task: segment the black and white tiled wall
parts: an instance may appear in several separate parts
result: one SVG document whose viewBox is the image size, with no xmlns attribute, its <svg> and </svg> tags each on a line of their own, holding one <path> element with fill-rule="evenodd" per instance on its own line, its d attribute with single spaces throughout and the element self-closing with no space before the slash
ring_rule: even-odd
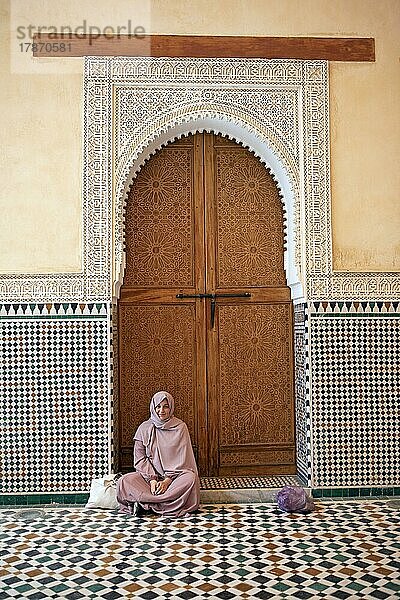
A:
<svg viewBox="0 0 400 600">
<path fill-rule="evenodd" d="M 399 328 L 400 323 L 399 302 L 319 302 L 310 305 L 311 389 L 313 487 L 391 486 L 400 484 L 400 428 L 399 411 L 400 407 Z"/>
<path fill-rule="evenodd" d="M 1 419 L 0 436 L 0 470 L 1 474 L 0 493 L 37 493 L 71 491 L 86 491 L 93 476 L 106 473 L 109 469 L 110 424 L 109 391 L 109 316 L 106 304 L 50 304 L 17 304 L 0 306 L 1 381 L 0 408 Z"/>
<path fill-rule="evenodd" d="M 295 395 L 296 417 L 296 449 L 298 474 L 302 481 L 307 483 L 308 486 L 311 485 L 311 463 L 310 459 L 311 445 L 310 399 L 309 390 L 309 360 L 308 327 L 308 311 L 306 303 L 300 303 L 294 306 L 294 354 L 295 376 Z"/>
<path fill-rule="evenodd" d="M 49 303 L 45 304 L 0 304 L 1 385 L 0 404 L 1 417 L 0 434 L 0 494 L 80 493 L 88 491 L 91 478 L 108 472 L 112 465 L 111 447 L 113 440 L 112 417 L 112 362 L 110 324 L 110 305 L 103 303 Z M 295 372 L 298 476 L 312 488 L 383 486 L 400 485 L 399 410 L 399 302 L 317 302 L 295 306 Z"/>
</svg>

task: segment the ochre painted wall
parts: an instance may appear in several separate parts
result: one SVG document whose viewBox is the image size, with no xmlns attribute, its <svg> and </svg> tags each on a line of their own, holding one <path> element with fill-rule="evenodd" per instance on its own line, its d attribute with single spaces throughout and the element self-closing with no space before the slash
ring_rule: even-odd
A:
<svg viewBox="0 0 400 600">
<path fill-rule="evenodd" d="M 212 0 L 152 0 L 149 4 L 141 0 L 137 11 L 132 0 L 120 0 L 112 5 L 104 0 L 40 2 L 12 0 L 12 24 L 80 24 L 84 18 L 91 25 L 123 25 L 130 19 L 150 33 L 232 35 L 333 36 L 375 37 L 376 41 L 376 63 L 330 63 L 332 228 L 334 268 L 338 270 L 361 271 L 400 271 L 400 168 L 400 88 L 399 65 L 400 33 L 400 2 L 395 0 Z M 1 138 L 0 272 L 32 273 L 81 270 L 81 174 L 82 60 L 65 59 L 32 65 L 31 73 L 18 73 L 15 65 L 10 67 L 10 47 L 17 44 L 15 31 L 10 31 L 9 2 L 1 0 L 1 105 L 2 117 Z"/>
<path fill-rule="evenodd" d="M 0 71 L 1 75 L 0 98 L 1 121 L 0 136 L 0 178 L 1 182 L 0 203 L 0 271 L 7 273 L 71 272 L 81 270 L 81 102 L 82 76 L 78 74 L 28 74 L 11 72 L 11 43 L 15 52 L 19 43 L 14 32 L 10 32 L 9 3 L 2 0 L 0 16 Z"/>
</svg>

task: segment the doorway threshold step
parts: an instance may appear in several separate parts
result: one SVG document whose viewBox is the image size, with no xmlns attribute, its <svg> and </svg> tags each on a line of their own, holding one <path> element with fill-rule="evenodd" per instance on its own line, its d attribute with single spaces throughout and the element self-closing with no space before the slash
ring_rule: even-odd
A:
<svg viewBox="0 0 400 600">
<path fill-rule="evenodd" d="M 275 502 L 277 492 L 285 486 L 305 486 L 296 475 L 276 475 L 272 476 L 253 476 L 231 477 L 200 477 L 201 489 L 201 504 L 242 503 L 254 503 Z"/>
</svg>

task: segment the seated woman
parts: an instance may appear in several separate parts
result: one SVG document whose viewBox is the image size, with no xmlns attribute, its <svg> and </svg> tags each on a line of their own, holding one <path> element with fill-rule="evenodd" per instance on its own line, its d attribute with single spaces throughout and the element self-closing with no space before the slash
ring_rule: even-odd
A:
<svg viewBox="0 0 400 600">
<path fill-rule="evenodd" d="M 174 399 L 168 392 L 160 391 L 153 396 L 150 405 L 150 418 L 139 426 L 134 436 L 134 465 L 136 472 L 126 474 L 117 481 L 117 498 L 122 512 L 128 512 L 138 517 L 145 510 L 150 510 L 157 514 L 178 517 L 196 510 L 199 505 L 200 489 L 198 473 L 188 429 L 185 423 L 174 416 Z"/>
</svg>

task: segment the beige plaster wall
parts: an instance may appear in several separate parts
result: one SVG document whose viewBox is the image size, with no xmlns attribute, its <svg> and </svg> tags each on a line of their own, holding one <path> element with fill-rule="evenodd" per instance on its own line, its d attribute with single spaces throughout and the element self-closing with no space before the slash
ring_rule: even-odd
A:
<svg viewBox="0 0 400 600">
<path fill-rule="evenodd" d="M 81 226 L 80 222 L 81 192 L 81 159 L 80 150 L 81 128 L 81 76 L 77 74 L 59 75 L 11 73 L 10 46 L 18 44 L 15 36 L 11 34 L 9 3 L 2 0 L 0 7 L 0 109 L 1 113 L 0 142 L 0 179 L 1 183 L 0 200 L 0 271 L 4 273 L 76 271 L 81 269 Z"/>
<path fill-rule="evenodd" d="M 112 5 L 104 0 L 38 2 L 14 0 L 13 15 L 27 23 L 26 7 L 33 11 L 37 24 L 87 21 L 99 26 L 123 24 L 128 19 L 144 25 L 150 33 L 181 34 L 317 36 L 363 36 L 376 38 L 376 63 L 330 63 L 332 215 L 334 269 L 354 271 L 373 271 L 400 270 L 400 204 L 399 200 L 400 178 L 400 89 L 399 66 L 400 32 L 400 2 L 396 0 L 233 0 L 151 0 L 151 19 L 147 17 L 148 3 L 140 2 L 142 13 L 135 12 L 135 2 L 120 0 Z M 81 262 L 81 88 L 81 59 L 71 59 L 45 65 L 28 74 L 15 73 L 10 66 L 9 44 L 15 43 L 15 34 L 9 35 L 9 2 L 0 0 L 1 32 L 1 164 L 0 272 L 50 272 L 79 270 Z M 50 72 L 52 68 L 60 70 L 58 74 Z"/>
</svg>

